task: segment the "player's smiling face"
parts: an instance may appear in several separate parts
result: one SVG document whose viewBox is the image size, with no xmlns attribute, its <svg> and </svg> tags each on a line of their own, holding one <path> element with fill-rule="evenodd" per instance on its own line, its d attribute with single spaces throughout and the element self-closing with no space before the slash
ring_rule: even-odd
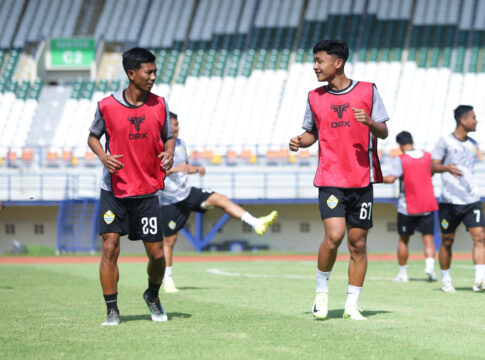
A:
<svg viewBox="0 0 485 360">
<path fill-rule="evenodd" d="M 325 51 L 318 51 L 314 56 L 314 63 L 313 68 L 316 75 L 318 81 L 322 82 L 327 81 L 331 81 L 337 73 L 337 70 L 343 66 L 343 62 L 342 59 L 335 57 L 337 56 L 330 55 Z"/>
<path fill-rule="evenodd" d="M 155 63 L 141 63 L 140 69 L 134 70 L 129 70 L 128 75 L 130 79 L 134 84 L 136 88 L 146 92 L 150 91 L 154 84 L 156 80 L 156 76 L 157 68 Z"/>
<path fill-rule="evenodd" d="M 471 109 L 469 112 L 462 116 L 461 121 L 462 124 L 466 131 L 471 132 L 476 131 L 476 128 L 478 121 L 476 118 L 475 112 Z"/>
</svg>

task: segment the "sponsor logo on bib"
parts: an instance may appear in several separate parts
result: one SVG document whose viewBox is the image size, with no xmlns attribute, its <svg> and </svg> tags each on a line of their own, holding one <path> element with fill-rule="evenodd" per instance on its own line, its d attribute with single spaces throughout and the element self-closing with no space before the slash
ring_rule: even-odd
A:
<svg viewBox="0 0 485 360">
<path fill-rule="evenodd" d="M 334 209 L 338 204 L 338 198 L 331 194 L 327 200 L 327 205 L 330 209 Z"/>
<path fill-rule="evenodd" d="M 449 222 L 445 219 L 444 218 L 441 222 L 441 226 L 444 230 L 448 229 L 449 225 Z"/>
<path fill-rule="evenodd" d="M 104 220 L 106 224 L 111 224 L 115 219 L 115 214 L 110 210 L 109 210 L 104 213 Z"/>
</svg>

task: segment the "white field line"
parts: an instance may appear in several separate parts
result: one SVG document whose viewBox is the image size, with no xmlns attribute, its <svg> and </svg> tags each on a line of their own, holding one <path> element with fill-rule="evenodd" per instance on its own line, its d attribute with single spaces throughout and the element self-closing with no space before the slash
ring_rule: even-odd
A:
<svg viewBox="0 0 485 360">
<path fill-rule="evenodd" d="M 315 276 L 286 275 L 255 274 L 243 273 L 225 271 L 217 268 L 209 269 L 206 271 L 214 275 L 233 277 L 259 278 L 275 278 L 296 279 L 302 279 L 315 280 Z M 366 280 L 387 281 L 391 281 L 393 278 L 381 277 L 366 277 Z M 347 276 L 332 276 L 332 279 L 347 279 Z"/>
</svg>

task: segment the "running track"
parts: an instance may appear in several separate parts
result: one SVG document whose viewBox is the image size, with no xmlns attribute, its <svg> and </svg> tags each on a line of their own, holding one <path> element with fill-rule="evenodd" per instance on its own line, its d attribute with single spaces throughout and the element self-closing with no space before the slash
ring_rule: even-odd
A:
<svg viewBox="0 0 485 360">
<path fill-rule="evenodd" d="M 174 262 L 223 262 L 256 261 L 312 261 L 316 262 L 317 259 L 316 255 L 201 255 L 195 256 L 174 256 Z M 0 257 L 0 264 L 64 264 L 99 263 L 100 256 L 46 256 L 42 257 L 18 256 L 9 256 L 7 257 Z M 369 261 L 392 261 L 396 260 L 396 254 L 368 254 Z M 146 256 L 120 256 L 118 262 L 121 263 L 145 263 L 147 260 Z M 471 253 L 454 253 L 452 259 L 459 260 L 472 260 Z M 417 254 L 410 254 L 409 260 L 424 260 L 424 256 Z M 348 261 L 350 255 L 338 255 L 337 261 Z"/>
</svg>

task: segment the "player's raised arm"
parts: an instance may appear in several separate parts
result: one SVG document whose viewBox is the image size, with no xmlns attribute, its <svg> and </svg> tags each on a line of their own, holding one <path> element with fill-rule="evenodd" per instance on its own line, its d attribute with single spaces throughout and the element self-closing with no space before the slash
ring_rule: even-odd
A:
<svg viewBox="0 0 485 360">
<path fill-rule="evenodd" d="M 306 148 L 312 145 L 316 142 L 317 138 L 316 134 L 305 131 L 300 135 L 297 136 L 290 139 L 289 146 L 289 150 L 291 151 L 295 151 L 295 152 L 299 150 L 299 148 Z"/>
<path fill-rule="evenodd" d="M 374 122 L 370 116 L 363 109 L 359 109 L 353 108 L 352 111 L 354 112 L 355 120 L 369 127 L 370 131 L 377 137 L 381 139 L 386 139 L 388 135 L 388 130 L 387 126 L 385 122 Z"/>
</svg>

